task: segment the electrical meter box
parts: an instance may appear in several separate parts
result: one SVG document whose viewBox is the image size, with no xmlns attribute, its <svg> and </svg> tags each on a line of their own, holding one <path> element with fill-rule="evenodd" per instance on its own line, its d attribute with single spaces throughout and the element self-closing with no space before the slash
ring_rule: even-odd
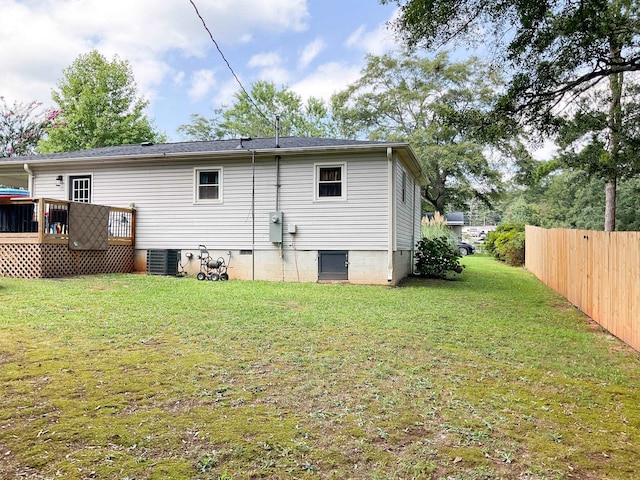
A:
<svg viewBox="0 0 640 480">
<path fill-rule="evenodd" d="M 269 238 L 270 242 L 277 243 L 282 243 L 283 239 L 283 212 L 279 211 L 275 211 L 269 213 Z"/>
</svg>

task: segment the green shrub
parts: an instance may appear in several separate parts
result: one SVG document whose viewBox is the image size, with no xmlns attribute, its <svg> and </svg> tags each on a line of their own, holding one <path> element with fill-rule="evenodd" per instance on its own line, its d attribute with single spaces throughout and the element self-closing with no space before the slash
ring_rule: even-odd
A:
<svg viewBox="0 0 640 480">
<path fill-rule="evenodd" d="M 460 256 L 460 252 L 456 244 L 452 242 L 449 234 L 431 238 L 423 238 L 417 243 L 416 260 L 416 270 L 418 274 L 435 278 L 446 278 L 451 274 L 455 273 L 460 274 L 464 267 L 459 263 Z"/>
<path fill-rule="evenodd" d="M 502 261 L 514 266 L 520 266 L 524 264 L 525 258 L 525 231 L 524 224 L 514 223 L 499 225 L 495 231 L 489 232 L 485 241 L 485 247 L 486 251 Z"/>
</svg>

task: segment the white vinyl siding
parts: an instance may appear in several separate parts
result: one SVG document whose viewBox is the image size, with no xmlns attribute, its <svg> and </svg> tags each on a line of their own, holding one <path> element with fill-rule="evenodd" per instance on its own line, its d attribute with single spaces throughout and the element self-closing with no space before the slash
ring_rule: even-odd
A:
<svg viewBox="0 0 640 480">
<path fill-rule="evenodd" d="M 344 164 L 346 200 L 338 203 L 329 201 L 316 201 L 314 193 L 315 171 L 313 163 L 304 158 L 290 160 L 281 163 L 280 184 L 281 182 L 280 208 L 284 213 L 285 235 L 285 243 L 294 244 L 296 249 L 352 250 L 385 250 L 387 246 L 388 217 L 387 212 L 387 162 L 385 152 L 377 156 L 365 155 L 341 156 L 326 164 Z M 286 233 L 288 224 L 295 224 L 297 229 L 295 237 Z"/>
<path fill-rule="evenodd" d="M 252 213 L 252 160 L 250 154 L 230 158 L 212 157 L 200 160 L 134 161 L 119 165 L 92 165 L 92 202 L 98 204 L 127 207 L 133 204 L 137 210 L 136 225 L 136 249 L 170 248 L 196 250 L 199 244 L 207 245 L 209 249 L 234 250 L 270 249 L 277 250 L 278 246 L 269 241 L 269 213 L 276 210 L 282 211 L 284 216 L 284 231 L 283 248 L 290 250 L 360 250 L 383 251 L 388 249 L 388 161 L 383 150 L 376 153 L 356 153 L 349 155 L 326 154 L 303 156 L 281 156 L 280 173 L 277 178 L 275 157 L 257 157 L 255 165 L 255 211 Z M 318 201 L 316 197 L 316 165 L 340 165 L 343 169 L 342 176 L 344 201 Z M 221 204 L 194 203 L 194 172 L 220 169 Z M 33 196 L 66 199 L 65 187 L 55 187 L 55 176 L 67 173 L 60 167 L 32 166 L 36 178 Z M 411 218 L 416 187 L 412 175 L 407 174 L 406 207 L 396 209 L 402 219 L 396 219 L 398 247 L 408 248 L 412 234 Z M 296 224 L 296 234 L 287 233 L 289 224 Z M 419 216 L 420 203 L 418 198 L 417 207 Z"/>
<path fill-rule="evenodd" d="M 194 204 L 194 163 L 200 163 L 204 169 L 211 169 L 212 161 L 165 164 L 134 163 L 119 168 L 100 166 L 93 169 L 93 203 L 113 206 L 128 207 L 133 204 L 136 209 L 136 249 L 164 248 L 197 249 L 198 244 L 210 244 L 225 249 L 236 248 L 251 249 L 251 162 L 249 158 L 219 163 L 224 169 L 224 204 Z M 55 187 L 55 173 L 61 170 L 57 168 L 49 174 L 38 168 L 35 192 L 36 196 L 65 199 L 63 192 Z"/>
<path fill-rule="evenodd" d="M 421 204 L 419 186 L 412 175 L 410 175 L 402 162 L 395 158 L 395 181 L 396 185 L 395 220 L 396 224 L 395 247 L 396 250 L 412 250 L 419 239 L 420 235 L 420 216 Z"/>
</svg>

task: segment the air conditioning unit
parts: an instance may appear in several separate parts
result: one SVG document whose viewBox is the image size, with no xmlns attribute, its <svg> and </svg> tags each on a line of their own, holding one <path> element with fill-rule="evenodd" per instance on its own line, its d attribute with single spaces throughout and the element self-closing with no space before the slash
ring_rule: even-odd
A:
<svg viewBox="0 0 640 480">
<path fill-rule="evenodd" d="M 178 272 L 178 265 L 181 251 L 176 249 L 154 249 L 147 251 L 147 274 L 154 275 L 160 275 L 175 276 Z"/>
</svg>

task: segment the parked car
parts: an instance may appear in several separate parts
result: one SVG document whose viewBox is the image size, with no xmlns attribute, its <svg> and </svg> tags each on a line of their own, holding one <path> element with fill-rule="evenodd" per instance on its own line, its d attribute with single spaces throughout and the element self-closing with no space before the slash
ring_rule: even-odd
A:
<svg viewBox="0 0 640 480">
<path fill-rule="evenodd" d="M 470 255 L 475 253 L 475 247 L 472 245 L 468 243 L 464 242 L 458 242 L 458 246 L 460 251 L 461 256 L 463 256 Z"/>
</svg>

